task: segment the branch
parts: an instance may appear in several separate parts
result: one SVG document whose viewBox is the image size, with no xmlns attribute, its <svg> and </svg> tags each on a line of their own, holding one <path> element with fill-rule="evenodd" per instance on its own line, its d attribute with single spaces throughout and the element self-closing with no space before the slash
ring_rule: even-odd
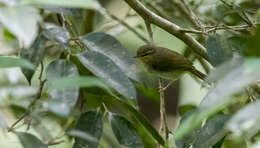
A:
<svg viewBox="0 0 260 148">
<path fill-rule="evenodd" d="M 209 60 L 208 56 L 207 55 L 205 47 L 202 45 L 196 40 L 191 36 L 187 34 L 180 31 L 181 29 L 179 26 L 157 15 L 145 7 L 142 3 L 137 0 L 125 0 L 125 2 L 139 14 L 144 20 L 156 25 L 169 33 L 175 36 L 184 42 L 195 52 L 199 55 L 207 60 Z"/>
<path fill-rule="evenodd" d="M 165 145 L 163 145 L 167 148 L 168 148 L 168 142 L 169 136 L 168 138 L 169 132 L 169 131 L 167 123 L 167 117 L 166 110 L 165 99 L 164 92 L 165 88 L 167 88 L 167 86 L 165 87 L 163 86 L 161 78 L 159 78 L 159 84 L 160 100 L 160 126 L 159 133 L 163 135 L 164 135 L 165 139 Z"/>
<path fill-rule="evenodd" d="M 151 28 L 151 24 L 147 21 L 145 21 L 145 23 L 149 37 L 150 41 L 150 45 L 151 43 L 153 46 L 154 42 L 153 37 L 153 33 Z"/>
<path fill-rule="evenodd" d="M 253 27 L 250 25 L 243 25 L 233 26 L 229 26 L 222 24 L 223 25 L 213 26 L 204 26 L 205 30 L 203 31 L 196 30 L 192 29 L 180 29 L 181 32 L 186 33 L 201 34 L 206 34 L 220 30 L 225 30 L 240 31 L 249 31 L 250 27 L 251 28 Z M 258 23 L 254 23 L 254 25 L 260 24 Z"/>
<path fill-rule="evenodd" d="M 160 127 L 159 132 L 160 134 L 165 136 L 165 143 L 164 147 L 168 148 L 168 134 L 169 132 L 167 124 L 167 119 L 165 102 L 164 91 L 161 79 L 160 77 L 158 82 L 159 86 L 160 100 Z M 150 22 L 146 21 L 145 22 L 145 23 L 148 35 L 149 35 L 150 43 L 152 45 L 154 45 L 153 34 Z M 160 146 L 158 143 L 157 147 L 160 148 Z"/>
<path fill-rule="evenodd" d="M 194 25 L 195 26 L 199 29 L 203 29 L 202 23 L 200 21 L 199 17 L 194 13 L 192 9 L 186 1 L 187 0 L 179 0 L 181 1 L 181 5 L 187 9 L 189 15 L 186 16 L 188 16 L 190 20 Z"/>
<path fill-rule="evenodd" d="M 251 21 L 247 15 L 244 10 L 241 10 L 241 13 L 237 12 L 237 13 L 242 20 L 250 26 L 256 27 L 252 21 Z M 234 4 L 230 4 L 227 2 L 223 0 L 220 0 L 222 3 L 231 9 L 236 10 L 236 9 L 240 9 L 242 8 Z"/>
<path fill-rule="evenodd" d="M 106 16 L 116 21 L 120 24 L 125 27 L 130 31 L 133 33 L 139 38 L 146 43 L 150 43 L 149 42 L 143 35 L 138 32 L 132 27 L 122 20 L 108 11 L 104 8 L 103 9 L 99 9 L 99 12 L 105 16 Z"/>
<path fill-rule="evenodd" d="M 33 107 L 37 101 L 38 100 L 41 98 L 42 91 L 45 83 L 46 82 L 46 78 L 45 80 L 42 80 L 43 71 L 44 69 L 42 61 L 41 63 L 41 69 L 39 77 L 40 85 L 36 95 L 35 96 L 34 100 L 33 100 L 27 108 L 23 115 L 19 118 L 18 119 L 16 122 L 14 122 L 8 130 L 8 132 L 13 131 L 16 125 L 31 113 Z M 29 128 L 28 126 L 27 129 Z"/>
</svg>

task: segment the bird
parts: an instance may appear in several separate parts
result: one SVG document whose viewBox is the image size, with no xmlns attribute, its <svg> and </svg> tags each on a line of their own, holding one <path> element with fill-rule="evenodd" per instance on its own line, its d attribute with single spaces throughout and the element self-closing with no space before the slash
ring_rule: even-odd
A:
<svg viewBox="0 0 260 148">
<path fill-rule="evenodd" d="M 167 48 L 157 46 L 149 44 L 142 46 L 138 48 L 137 53 L 135 57 L 136 58 L 140 59 L 148 69 L 148 71 L 162 78 L 169 80 L 174 81 L 178 79 L 183 75 L 186 73 L 189 73 L 201 79 L 201 80 L 205 80 L 206 76 L 206 75 L 201 72 L 194 67 L 192 62 L 190 61 L 184 56 L 174 51 Z"/>
</svg>

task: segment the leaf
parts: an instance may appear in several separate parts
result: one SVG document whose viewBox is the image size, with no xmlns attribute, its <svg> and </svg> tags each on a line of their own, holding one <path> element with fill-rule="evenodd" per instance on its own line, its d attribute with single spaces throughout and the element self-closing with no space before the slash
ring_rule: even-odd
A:
<svg viewBox="0 0 260 148">
<path fill-rule="evenodd" d="M 68 103 L 59 101 L 60 100 L 50 100 L 43 102 L 45 103 L 49 106 L 47 106 L 49 111 L 59 116 L 64 117 L 68 117 L 70 115 L 71 111 L 70 107 L 71 109 L 71 107 Z"/>
<path fill-rule="evenodd" d="M 0 7 L 0 22 L 22 42 L 25 47 L 26 48 L 27 48 L 32 44 L 35 39 L 37 35 L 38 29 L 37 23 L 40 19 L 40 16 L 37 11 L 33 7 L 22 5 L 14 5 L 16 6 L 8 7 Z"/>
<path fill-rule="evenodd" d="M 44 35 L 40 34 L 39 35 L 34 42 L 30 48 L 23 48 L 21 51 L 21 57 L 29 61 L 36 66 L 42 61 L 45 51 L 45 45 L 46 39 L 42 36 Z M 23 73 L 27 79 L 30 85 L 32 77 L 35 71 L 35 70 L 23 68 L 21 69 Z"/>
<path fill-rule="evenodd" d="M 113 114 L 111 115 L 110 116 L 110 121 L 114 135 L 115 135 L 119 143 L 124 146 L 131 148 L 142 148 L 144 147 L 142 141 L 142 140 L 138 134 L 136 132 L 132 124 L 127 120 L 123 117 L 119 115 Z"/>
<path fill-rule="evenodd" d="M 225 62 L 220 65 L 215 69 L 211 71 L 207 77 L 205 82 L 203 83 L 209 83 L 216 82 L 221 79 L 228 74 L 234 69 L 238 67 L 243 63 L 243 59 L 241 58 L 233 58 L 230 60 Z"/>
<path fill-rule="evenodd" d="M 229 43 L 228 43 L 226 38 L 222 36 L 218 35 L 210 35 L 206 41 L 206 46 L 208 54 L 208 55 L 213 66 L 217 66 L 224 62 L 228 60 L 232 57 L 232 51 Z"/>
<path fill-rule="evenodd" d="M 213 90 L 211 90 L 202 101 L 199 106 L 199 108 L 212 108 L 210 107 L 216 108 L 217 106 L 225 104 L 227 102 L 232 101 L 229 99 L 227 99 L 229 96 L 239 91 L 250 84 L 251 83 L 255 82 L 256 80 L 260 78 L 260 67 L 259 69 L 260 59 L 258 58 L 247 58 L 237 67 L 236 67 L 220 80 Z"/>
<path fill-rule="evenodd" d="M 196 109 L 196 106 L 191 104 L 184 104 L 186 105 L 182 105 L 178 107 L 178 112 L 180 116 L 181 116 L 192 110 Z"/>
<path fill-rule="evenodd" d="M 244 52 L 246 48 L 246 42 L 249 40 L 245 37 L 235 36 L 228 38 L 228 41 L 233 50 L 237 51 L 238 53 L 242 55 Z"/>
<path fill-rule="evenodd" d="M 236 135 L 245 136 L 248 138 L 249 138 L 259 132 L 260 128 L 259 126 L 260 120 L 260 116 L 258 113 L 260 109 L 260 104 L 259 100 L 248 105 L 240 110 L 234 115 L 232 117 L 226 126 L 227 126 L 227 130 L 228 129 L 235 133 Z"/>
<path fill-rule="evenodd" d="M 69 45 L 70 35 L 68 31 L 64 28 L 53 24 L 45 24 L 43 25 L 44 31 L 42 32 L 44 36 L 48 39 L 52 41 L 55 41 L 59 43 L 66 49 L 67 49 Z"/>
<path fill-rule="evenodd" d="M 55 89 L 59 89 L 72 88 L 79 88 L 94 87 L 98 87 L 102 88 L 106 90 L 109 90 L 109 88 L 100 80 L 95 77 L 91 76 L 73 76 L 69 77 L 66 77 L 60 78 L 52 82 L 51 88 Z"/>
<path fill-rule="evenodd" d="M 136 100 L 136 91 L 132 83 L 127 77 L 116 64 L 106 56 L 100 53 L 93 51 L 90 51 L 82 53 L 81 54 L 77 56 L 83 65 L 95 75 L 102 79 L 105 82 L 116 90 L 121 94 L 127 98 L 131 99 Z"/>
<path fill-rule="evenodd" d="M 240 91 L 241 90 L 250 84 L 254 82 L 260 78 L 260 68 L 259 70 L 260 59 L 256 58 L 247 58 L 238 66 L 233 69 L 221 79 L 220 79 L 218 83 L 204 98 L 200 104 L 197 110 L 193 112 L 191 116 L 184 121 L 176 130 L 174 135 L 175 139 L 179 139 L 180 138 L 191 131 L 191 130 L 199 125 L 202 121 L 203 120 L 222 109 L 228 105 L 235 101 L 231 96 L 233 94 Z"/>
<path fill-rule="evenodd" d="M 252 35 L 247 36 L 247 42 L 245 43 L 245 47 L 246 45 L 244 52 L 242 53 L 246 56 L 255 57 L 260 57 L 260 53 L 259 49 L 260 43 L 260 37 L 259 39 L 260 33 L 260 25 L 257 25 L 255 31 L 254 29 L 252 33 L 251 33 Z"/>
<path fill-rule="evenodd" d="M 95 9 L 99 9 L 100 7 L 100 6 L 97 0 L 86 0 L 88 1 L 84 0 L 21 0 L 21 3 L 24 4 L 38 4 L 49 5 L 60 6 L 70 8 L 80 8 Z"/>
<path fill-rule="evenodd" d="M 0 68 L 8 68 L 17 67 L 21 67 L 33 70 L 36 67 L 33 64 L 28 61 L 24 59 L 13 57 L 0 56 Z"/>
<path fill-rule="evenodd" d="M 104 33 L 98 32 L 93 32 L 95 33 L 90 33 L 86 35 L 81 37 L 82 42 L 87 46 L 90 50 L 99 52 L 107 56 L 129 77 L 137 81 L 141 81 L 139 68 L 137 66 L 137 61 L 134 59 L 132 54 L 116 39 L 114 37 Z"/>
<path fill-rule="evenodd" d="M 75 137 L 75 142 L 73 146 L 73 148 L 84 148 L 82 147 L 97 148 L 98 146 L 98 142 L 102 136 L 103 126 L 102 114 L 100 112 L 96 111 L 89 111 L 81 115 L 80 119 L 79 119 L 75 129 L 76 130 L 83 132 L 85 133 L 82 135 L 88 135 L 92 137 L 92 139 Z M 97 139 L 95 140 L 93 140 L 93 139 Z"/>
<path fill-rule="evenodd" d="M 211 147 L 214 148 L 222 148 L 222 146 L 224 142 L 226 136 L 225 136 L 220 140 L 213 146 Z"/>
<path fill-rule="evenodd" d="M 48 83 L 52 82 L 60 78 L 67 77 L 76 76 L 78 75 L 78 71 L 76 66 L 72 63 L 64 60 L 57 60 L 50 63 L 47 68 L 47 79 Z M 52 98 L 60 101 L 72 107 L 76 104 L 79 94 L 79 89 L 77 88 L 67 88 L 65 89 L 60 90 L 56 89 L 51 89 L 49 90 L 49 94 Z"/>
<path fill-rule="evenodd" d="M 72 130 L 68 132 L 68 135 L 79 138 L 83 140 L 95 143 L 99 143 L 97 142 L 100 141 L 93 136 L 85 132 L 77 130 Z"/>
<path fill-rule="evenodd" d="M 23 132 L 15 132 L 15 133 L 18 137 L 24 148 L 47 148 L 48 146 L 46 145 L 38 139 L 38 138 L 31 134 Z"/>
<path fill-rule="evenodd" d="M 190 148 L 191 146 L 194 148 L 208 148 L 214 145 L 226 135 L 228 131 L 227 132 L 224 128 L 225 123 L 227 122 L 230 117 L 229 115 L 215 115 L 206 122 L 206 124 L 200 127 L 198 127 L 194 129 L 188 134 L 184 136 L 180 139 L 176 141 L 177 148 Z"/>
<path fill-rule="evenodd" d="M 148 136 L 152 135 L 152 136 L 159 144 L 164 145 L 164 141 L 163 139 L 157 131 L 151 124 L 147 118 L 140 112 L 134 108 L 134 107 L 123 101 L 119 99 L 115 98 L 116 99 L 112 100 L 112 103 L 116 104 L 116 106 L 121 106 L 121 111 L 125 112 L 125 114 L 129 115 L 135 120 L 131 121 L 136 123 L 137 121 L 140 122 L 143 127 L 148 131 L 150 135 L 146 135 Z M 106 103 L 107 106 L 111 105 L 111 99 L 103 99 L 104 103 Z M 136 125 L 137 124 L 133 125 L 136 126 Z M 150 140 L 151 142 L 151 139 Z"/>
</svg>

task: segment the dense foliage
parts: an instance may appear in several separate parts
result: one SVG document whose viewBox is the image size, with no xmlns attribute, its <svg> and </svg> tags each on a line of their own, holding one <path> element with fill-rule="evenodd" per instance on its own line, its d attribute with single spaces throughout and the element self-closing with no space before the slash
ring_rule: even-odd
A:
<svg viewBox="0 0 260 148">
<path fill-rule="evenodd" d="M 259 133 L 260 125 L 259 103 L 260 93 L 260 49 L 259 2 L 252 0 L 223 0 L 217 1 L 205 0 L 89 0 L 0 0 L 0 127 L 4 130 L 0 131 L 0 147 L 44 148 L 48 147 L 67 148 L 114 148 L 118 147 L 141 148 L 170 147 L 175 148 L 234 148 L 255 148 L 260 147 Z M 157 89 L 157 77 L 149 73 L 141 62 L 133 58 L 138 47 L 153 41 L 155 45 L 163 46 L 181 53 L 195 63 L 196 67 L 207 74 L 207 79 L 203 82 L 193 77 L 187 76 L 181 77 L 177 127 L 169 131 L 164 126 L 164 133 L 160 133 L 139 109 L 137 94 L 141 94 L 160 104 L 164 98 L 163 92 Z M 163 114 L 165 107 L 161 106 L 160 110 Z M 163 119 L 161 125 L 166 124 Z"/>
</svg>

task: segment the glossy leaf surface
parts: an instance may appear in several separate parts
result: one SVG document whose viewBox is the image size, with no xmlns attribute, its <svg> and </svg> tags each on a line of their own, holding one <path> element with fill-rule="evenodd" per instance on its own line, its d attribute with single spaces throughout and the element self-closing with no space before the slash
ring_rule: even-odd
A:
<svg viewBox="0 0 260 148">
<path fill-rule="evenodd" d="M 73 146 L 73 148 L 81 148 L 86 147 L 97 148 L 98 146 L 98 142 L 100 139 L 102 135 L 103 129 L 103 124 L 102 115 L 100 112 L 96 111 L 89 111 L 81 115 L 80 119 L 79 119 L 75 129 L 76 130 L 83 132 L 83 133 L 79 134 L 82 136 L 79 136 L 75 137 L 75 142 Z"/>
<path fill-rule="evenodd" d="M 131 99 L 136 100 L 136 91 L 132 83 L 117 65 L 110 59 L 106 56 L 98 52 L 94 51 L 87 51 L 78 55 L 78 58 L 85 67 L 89 70 L 95 75 L 100 78 L 109 85 L 121 94 L 127 98 Z"/>
</svg>

